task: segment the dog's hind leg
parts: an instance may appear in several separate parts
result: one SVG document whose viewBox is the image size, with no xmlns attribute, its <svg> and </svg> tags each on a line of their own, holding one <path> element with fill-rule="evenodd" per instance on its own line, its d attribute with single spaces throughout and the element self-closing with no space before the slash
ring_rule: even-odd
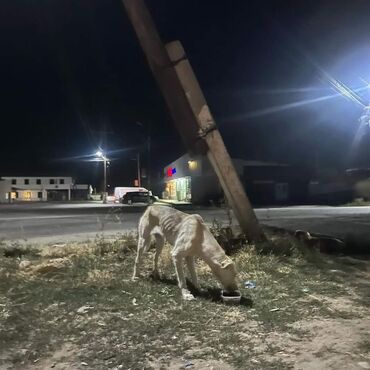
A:
<svg viewBox="0 0 370 370">
<path fill-rule="evenodd" d="M 186 259 L 187 266 L 190 274 L 191 281 L 194 286 L 197 290 L 200 290 L 200 286 L 199 285 L 195 268 L 195 264 L 194 257 L 192 256 L 187 256 Z"/>
<path fill-rule="evenodd" d="M 162 234 L 156 232 L 155 234 L 154 232 L 155 241 L 156 245 L 156 249 L 153 262 L 153 270 L 152 274 L 154 278 L 159 278 L 158 261 L 164 245 L 164 238 Z"/>
</svg>

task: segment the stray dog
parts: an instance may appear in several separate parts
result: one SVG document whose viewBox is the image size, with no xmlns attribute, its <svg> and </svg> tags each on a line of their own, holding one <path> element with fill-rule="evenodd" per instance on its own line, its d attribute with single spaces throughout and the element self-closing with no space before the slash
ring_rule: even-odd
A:
<svg viewBox="0 0 370 370">
<path fill-rule="evenodd" d="M 195 269 L 194 260 L 195 257 L 200 257 L 207 263 L 216 277 L 221 282 L 226 292 L 232 292 L 238 289 L 236 279 L 237 272 L 233 261 L 229 258 L 213 236 L 200 215 L 190 215 L 168 206 L 153 205 L 148 207 L 139 221 L 138 234 L 138 246 L 133 275 L 132 280 L 138 279 L 138 269 L 144 252 L 149 249 L 152 234 L 156 241 L 156 250 L 153 265 L 153 272 L 154 276 L 159 276 L 158 269 L 158 260 L 166 239 L 173 247 L 171 254 L 175 268 L 179 287 L 181 291 L 183 299 L 187 300 L 191 300 L 195 299 L 186 287 L 186 282 L 183 267 L 185 258 L 190 275 L 192 284 L 199 290 L 199 286 Z"/>
</svg>

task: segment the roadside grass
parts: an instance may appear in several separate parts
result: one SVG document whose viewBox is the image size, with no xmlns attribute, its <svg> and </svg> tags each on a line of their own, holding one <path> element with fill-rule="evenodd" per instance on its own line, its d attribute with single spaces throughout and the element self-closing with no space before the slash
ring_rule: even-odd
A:
<svg viewBox="0 0 370 370">
<path fill-rule="evenodd" d="M 271 342 L 271 336 L 288 336 L 298 341 L 311 334 L 293 324 L 315 318 L 362 318 L 366 307 L 370 307 L 368 298 L 369 282 L 361 275 L 368 268 L 361 261 L 353 260 L 349 262 L 337 257 L 324 256 L 307 249 L 288 236 L 271 237 L 279 248 L 280 254 L 266 253 L 266 245 L 248 246 L 231 255 L 237 265 L 243 299 L 239 306 L 224 305 L 219 298 L 220 289 L 206 265 L 198 260 L 197 269 L 201 285 L 207 289 L 193 302 L 182 302 L 176 283 L 168 246 L 163 251 L 161 262 L 161 280 L 153 280 L 150 276 L 153 252 L 149 252 L 143 266 L 142 279 L 134 283 L 130 281 L 136 250 L 136 235 L 128 234 L 109 240 L 98 236 L 94 242 L 43 248 L 12 246 L 22 251 L 12 256 L 4 257 L 4 247 L 0 254 L 0 360 L 15 369 L 24 369 L 38 364 L 65 344 L 69 346 L 63 361 L 74 361 L 74 368 L 109 369 L 166 369 L 174 358 L 178 358 L 183 368 L 192 368 L 189 364 L 216 359 L 226 369 L 226 363 L 238 369 L 290 369 L 294 364 L 282 360 L 278 355 L 285 347 L 284 341 Z M 336 305 L 335 301 L 342 298 L 356 302 L 356 309 Z M 255 289 L 245 289 L 242 283 L 252 279 L 257 285 Z M 370 343 L 366 337 L 361 345 L 366 349 Z"/>
<path fill-rule="evenodd" d="M 350 207 L 353 206 L 370 206 L 370 202 L 368 199 L 367 201 L 363 199 L 356 199 L 343 205 L 343 206 L 347 207 L 346 206 Z"/>
</svg>

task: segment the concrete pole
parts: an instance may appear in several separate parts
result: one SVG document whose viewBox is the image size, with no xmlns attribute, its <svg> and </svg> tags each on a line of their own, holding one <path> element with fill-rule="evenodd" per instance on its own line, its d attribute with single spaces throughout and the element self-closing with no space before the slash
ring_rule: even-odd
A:
<svg viewBox="0 0 370 370">
<path fill-rule="evenodd" d="M 147 185 L 149 192 L 151 189 L 151 122 L 148 123 L 147 140 Z"/>
<path fill-rule="evenodd" d="M 137 172 L 138 182 L 138 186 L 141 187 L 141 178 L 140 163 L 140 154 L 138 151 L 137 156 Z"/>
<path fill-rule="evenodd" d="M 243 230 L 258 230 L 258 234 L 262 232 L 259 227 L 258 222 L 252 207 L 242 185 L 222 138 L 210 111 L 205 98 L 182 46 L 179 41 L 175 41 L 166 45 L 167 52 L 173 64 L 194 115 L 196 117 L 200 127 L 199 132 L 200 136 L 206 141 L 209 149 L 207 155 L 219 179 L 228 201 Z M 261 238 L 257 233 L 257 239 Z"/>
<path fill-rule="evenodd" d="M 107 202 L 107 159 L 104 155 L 103 159 L 104 165 L 104 176 L 103 193 L 103 203 L 106 204 Z"/>
<path fill-rule="evenodd" d="M 143 0 L 122 0 L 152 71 L 159 85 L 175 124 L 187 147 L 192 152 L 207 155 L 220 181 L 221 185 L 239 223 L 242 230 L 250 241 L 260 241 L 266 239 L 239 179 L 201 90 L 188 62 L 180 44 L 175 43 L 173 47 L 169 44 L 168 53 L 161 40 L 148 10 Z"/>
</svg>

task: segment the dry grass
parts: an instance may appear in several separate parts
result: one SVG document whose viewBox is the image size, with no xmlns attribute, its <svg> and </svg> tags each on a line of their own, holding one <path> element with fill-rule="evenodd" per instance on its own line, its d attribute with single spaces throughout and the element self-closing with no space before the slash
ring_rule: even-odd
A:
<svg viewBox="0 0 370 370">
<path fill-rule="evenodd" d="M 266 246 L 250 246 L 232 256 L 238 267 L 243 300 L 241 306 L 226 306 L 220 302 L 219 289 L 207 266 L 198 261 L 198 270 L 201 283 L 208 290 L 194 302 L 182 302 L 177 288 L 168 247 L 165 248 L 161 262 L 162 279 L 156 282 L 148 277 L 151 265 L 151 254 L 146 260 L 142 279 L 135 284 L 130 281 L 137 242 L 134 235 L 120 235 L 114 240 L 99 238 L 93 243 L 28 249 L 22 247 L 21 260 L 16 257 L 0 257 L 0 368 L 31 369 L 57 368 L 126 369 L 177 369 L 181 368 L 208 369 L 284 369 L 293 368 L 295 363 L 308 361 L 304 354 L 314 342 L 317 354 L 311 361 L 323 361 L 314 368 L 329 368 L 331 358 L 339 359 L 335 346 L 323 353 L 319 343 L 313 339 L 320 335 L 326 338 L 327 331 L 320 334 L 320 328 L 336 328 L 331 335 L 332 343 L 339 342 L 343 327 L 347 331 L 353 330 L 353 341 L 339 348 L 351 353 L 352 358 L 345 358 L 345 368 L 352 369 L 359 362 L 370 361 L 368 341 L 369 323 L 369 262 L 325 257 L 306 250 L 287 237 L 273 237 L 286 253 L 277 255 L 265 252 Z M 257 289 L 243 289 L 244 280 L 256 280 Z"/>
</svg>

